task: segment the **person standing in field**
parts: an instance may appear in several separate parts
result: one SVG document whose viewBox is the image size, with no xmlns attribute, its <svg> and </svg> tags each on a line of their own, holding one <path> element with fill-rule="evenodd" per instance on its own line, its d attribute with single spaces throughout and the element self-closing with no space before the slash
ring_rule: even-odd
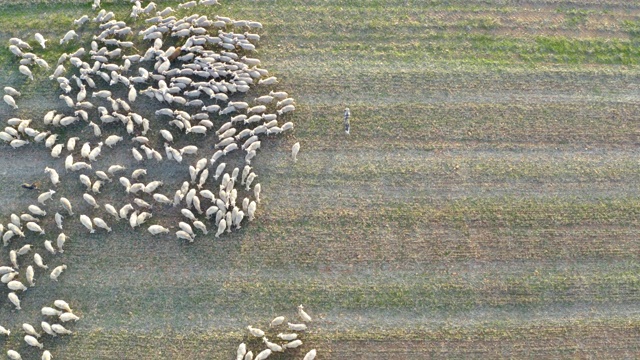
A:
<svg viewBox="0 0 640 360">
<path fill-rule="evenodd" d="M 349 120 L 351 115 L 350 110 L 347 106 L 344 111 L 344 119 L 343 121 L 345 129 L 345 132 L 348 136 L 350 133 L 350 122 Z"/>
</svg>

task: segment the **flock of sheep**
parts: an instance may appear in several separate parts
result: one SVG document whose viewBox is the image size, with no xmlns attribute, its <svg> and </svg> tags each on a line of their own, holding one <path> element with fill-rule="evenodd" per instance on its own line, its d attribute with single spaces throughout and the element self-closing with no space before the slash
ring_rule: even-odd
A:
<svg viewBox="0 0 640 360">
<path fill-rule="evenodd" d="M 270 337 L 274 339 L 277 338 L 277 342 L 270 342 L 266 332 L 258 328 L 251 326 L 247 327 L 250 337 L 260 339 L 266 349 L 259 351 L 257 349 L 255 358 L 252 350 L 249 350 L 247 344 L 244 342 L 239 345 L 237 351 L 236 360 L 262 360 L 266 359 L 273 353 L 280 353 L 284 352 L 288 349 L 294 349 L 303 345 L 303 341 L 299 338 L 300 334 L 306 331 L 308 327 L 305 323 L 313 321 L 302 305 L 299 305 L 297 309 L 298 316 L 304 322 L 300 323 L 295 323 L 287 322 L 286 327 L 286 333 L 280 332 L 276 335 Z M 283 327 L 286 320 L 285 316 L 277 316 L 269 323 L 269 330 L 275 334 L 279 328 Z M 317 354 L 316 349 L 312 349 L 305 354 L 303 360 L 314 360 Z"/>
<path fill-rule="evenodd" d="M 54 265 L 48 277 L 55 282 L 68 265 L 57 263 L 55 255 L 63 252 L 68 237 L 62 231 L 68 222 L 78 221 L 90 234 L 113 231 L 110 225 L 124 219 L 133 230 L 154 219 L 145 229 L 153 235 L 168 234 L 175 228 L 175 237 L 191 242 L 215 228 L 215 237 L 239 228 L 244 221 L 253 221 L 260 199 L 261 187 L 251 164 L 267 136 L 293 130 L 293 123 L 285 120 L 295 108 L 295 100 L 282 91 L 274 91 L 249 99 L 248 93 L 276 85 L 277 79 L 260 66 L 260 59 L 247 56 L 255 51 L 260 35 L 249 31 L 262 29 L 261 23 L 218 16 L 211 19 L 194 13 L 177 19 L 171 6 L 160 11 L 153 2 L 144 5 L 135 0 L 130 16 L 137 23 L 133 28 L 102 8 L 99 0 L 94 0 L 93 9 L 99 11 L 95 17 L 85 15 L 73 21 L 79 32 L 95 32 L 88 52 L 82 46 L 70 54 L 62 54 L 49 78 L 57 83 L 65 111 L 50 110 L 39 119 L 9 118 L 0 138 L 14 148 L 44 144 L 53 159 L 64 158 L 64 163 L 53 162 L 44 169 L 53 189 L 41 192 L 37 198 L 38 205 L 33 204 L 21 215 L 12 214 L 6 227 L 0 223 L 0 233 L 12 266 L 0 266 L 1 281 L 9 288 L 8 298 L 17 310 L 21 309 L 19 294 L 35 284 L 36 271 L 49 271 L 44 258 Z M 33 67 L 51 68 L 24 39 L 12 38 L 8 49 L 19 59 L 18 71 L 30 80 L 34 80 Z M 144 162 L 174 161 L 184 165 L 184 181 L 178 189 L 165 189 L 166 179 L 148 179 Z M 82 198 L 57 197 L 55 190 L 63 180 L 76 179 L 83 190 Z M 102 164 L 100 155 L 128 145 L 132 163 Z M 53 304 L 65 312 L 48 307 L 41 309 L 44 316 L 57 316 L 61 322 L 78 319 L 61 299 Z M 265 359 L 271 351 L 297 346 L 294 334 L 281 339 L 292 341 L 281 346 L 264 339 L 268 349 L 259 353 L 255 359 Z M 21 91 L 4 86 L 4 102 L 18 111 Z M 42 348 L 39 335 L 31 325 L 23 324 L 26 344 Z M 18 243 L 48 236 L 53 232 L 57 233 L 55 242 L 43 240 L 44 256 L 38 253 L 34 242 L 20 247 Z M 71 333 L 61 325 L 42 321 L 42 330 L 50 336 Z M 183 219 L 175 225 L 158 222 L 158 215 L 170 215 L 173 208 Z M 217 0 L 202 0 L 179 4 L 176 10 L 217 4 Z M 127 195 L 126 203 L 111 204 L 101 197 L 121 191 Z M 65 128 L 79 130 L 88 126 L 91 130 L 92 140 L 69 135 Z M 58 43 L 63 44 L 77 41 L 81 35 L 70 29 Z M 140 114 L 150 102 L 160 104 L 161 108 L 146 117 Z M 23 274 L 17 270 L 31 252 L 35 266 L 28 265 Z M 245 166 L 227 167 L 234 154 L 239 154 Z M 36 32 L 34 39 L 40 47 L 46 48 L 48 39 Z M 191 144 L 174 149 L 176 141 L 187 139 Z M 139 94 L 148 97 L 146 104 L 137 108 Z M 292 158 L 296 162 L 300 144 L 292 146 Z M 15 350 L 6 352 L 11 359 L 22 358 Z M 310 360 L 316 356 L 313 349 L 303 359 Z M 51 359 L 51 354 L 45 350 L 41 359 Z M 136 51 L 145 44 L 148 49 L 142 54 Z M 84 208 L 90 215 L 76 213 Z M 249 351 L 241 358 L 252 359 Z M 307 316 L 300 306 L 300 317 Z"/>
</svg>

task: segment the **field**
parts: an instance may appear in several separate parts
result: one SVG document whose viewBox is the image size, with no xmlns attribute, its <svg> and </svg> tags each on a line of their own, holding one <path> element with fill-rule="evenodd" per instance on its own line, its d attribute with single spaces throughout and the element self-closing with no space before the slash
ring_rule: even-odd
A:
<svg viewBox="0 0 640 360">
<path fill-rule="evenodd" d="M 17 312 L 6 300 L 0 303 L 0 325 L 14 329 L 16 335 L 0 341 L 2 349 L 18 348 L 26 360 L 38 356 L 21 339 L 20 323 L 42 321 L 37 309 L 59 297 L 69 300 L 81 315 L 73 336 L 46 341 L 55 359 L 232 359 L 237 344 L 248 339 L 244 328 L 250 324 L 264 326 L 277 314 L 292 316 L 301 302 L 316 320 L 306 340 L 325 359 L 522 358 L 636 358 L 640 352 L 640 261 L 640 166 L 638 145 L 640 113 L 640 3 L 619 0 L 581 1 L 366 0 L 220 0 L 223 4 L 204 13 L 256 20 L 264 24 L 258 55 L 264 67 L 281 80 L 277 88 L 296 98 L 295 130 L 264 145 L 254 165 L 264 192 L 256 220 L 233 234 L 217 239 L 201 237 L 189 245 L 172 237 L 155 238 L 140 229 L 133 233 L 125 223 L 115 225 L 114 235 L 87 236 L 84 228 L 70 227 L 66 252 L 54 261 L 70 264 L 57 285 L 40 273 L 37 286 L 23 296 L 23 311 Z M 0 104 L 0 120 L 15 117 L 40 119 L 46 110 L 60 108 L 59 91 L 43 74 L 35 84 L 26 84 L 8 47 L 9 37 L 30 38 L 38 30 L 52 41 L 43 58 L 54 64 L 60 53 L 78 48 L 78 43 L 65 47 L 54 45 L 82 14 L 93 16 L 89 1 L 38 1 L 0 1 L 0 84 L 23 89 L 18 112 Z M 23 182 L 47 179 L 41 170 L 52 160 L 43 146 L 13 150 L 0 145 L 0 213 L 3 224 L 36 200 L 37 194 L 19 188 Z M 103 6 L 127 21 L 130 3 L 103 1 Z M 347 105 L 353 114 L 351 136 L 342 131 L 342 111 Z M 187 177 L 176 165 L 162 164 L 149 171 Z M 291 161 L 290 148 L 297 140 L 303 145 L 296 164 Z M 61 194 L 81 195 L 82 187 L 61 189 Z M 79 124 L 74 130 L 87 135 L 90 130 Z M 176 6 L 177 1 L 157 1 L 161 6 Z M 9 263 L 4 248 L 2 264 Z"/>
</svg>

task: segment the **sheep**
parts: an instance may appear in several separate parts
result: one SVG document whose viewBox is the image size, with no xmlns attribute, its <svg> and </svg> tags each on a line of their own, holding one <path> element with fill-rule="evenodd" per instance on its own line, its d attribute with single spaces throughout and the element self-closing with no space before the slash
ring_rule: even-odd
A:
<svg viewBox="0 0 640 360">
<path fill-rule="evenodd" d="M 283 316 L 279 316 L 275 318 L 270 322 L 270 327 L 273 327 L 281 325 L 285 320 L 285 317 Z"/>
<path fill-rule="evenodd" d="M 32 250 L 33 245 L 29 244 L 23 246 L 16 252 L 18 256 L 22 256 L 27 254 L 28 253 Z"/>
<path fill-rule="evenodd" d="M 13 280 L 8 283 L 7 282 L 7 286 L 10 290 L 15 291 L 26 291 L 28 288 L 23 284 L 19 281 L 15 280 Z"/>
<path fill-rule="evenodd" d="M 134 179 L 138 179 L 139 177 L 147 174 L 147 170 L 145 169 L 137 169 L 133 171 L 131 177 Z"/>
<path fill-rule="evenodd" d="M 82 174 L 80 175 L 79 176 L 79 180 L 81 184 L 85 186 L 87 191 L 90 189 L 91 189 L 92 185 L 90 178 L 86 175 Z"/>
<path fill-rule="evenodd" d="M 16 351 L 12 350 L 8 350 L 7 353 L 7 355 L 10 359 L 15 360 L 22 360 L 22 358 L 20 354 Z"/>
<path fill-rule="evenodd" d="M 53 270 L 50 275 L 50 278 L 55 281 L 58 281 L 58 278 L 63 271 L 67 269 L 67 265 L 62 265 L 53 269 Z"/>
<path fill-rule="evenodd" d="M 52 330 L 58 334 L 63 335 L 68 334 L 72 334 L 72 332 L 68 330 L 61 325 L 57 324 L 52 324 L 51 326 Z"/>
<path fill-rule="evenodd" d="M 28 345 L 42 349 L 44 345 L 41 343 L 34 337 L 30 335 L 25 335 L 24 338 L 25 341 Z"/>
<path fill-rule="evenodd" d="M 80 215 L 80 220 L 83 226 L 89 230 L 91 234 L 94 233 L 95 233 L 91 219 L 87 216 L 83 214 L 84 215 Z"/>
<path fill-rule="evenodd" d="M 248 351 L 245 356 L 244 359 L 245 360 L 253 360 L 253 353 L 252 351 Z"/>
<path fill-rule="evenodd" d="M 14 109 L 18 109 L 18 107 L 14 99 L 11 95 L 4 95 L 3 98 L 4 102 L 13 108 Z"/>
<path fill-rule="evenodd" d="M 280 108 L 285 106 L 294 104 L 295 100 L 294 98 L 287 98 L 277 102 L 276 107 Z"/>
<path fill-rule="evenodd" d="M 268 340 L 265 336 L 263 339 L 263 343 L 273 352 L 282 352 L 284 351 L 283 347 L 275 343 L 268 341 Z"/>
<path fill-rule="evenodd" d="M 59 318 L 62 322 L 75 321 L 79 320 L 79 317 L 74 314 L 70 312 L 67 312 L 60 315 Z"/>
<path fill-rule="evenodd" d="M 45 233 L 45 232 L 37 223 L 33 222 L 27 222 L 26 225 L 27 229 L 28 229 L 33 232 L 36 232 L 42 235 L 46 234 Z"/>
<path fill-rule="evenodd" d="M 41 314 L 44 316 L 53 316 L 57 317 L 61 315 L 62 313 L 62 311 L 49 307 L 42 307 L 41 310 Z"/>
<path fill-rule="evenodd" d="M 292 146 L 292 157 L 294 162 L 297 162 L 297 155 L 299 152 L 300 148 L 300 144 L 301 143 L 297 142 Z"/>
<path fill-rule="evenodd" d="M 95 209 L 99 208 L 99 206 L 96 201 L 94 197 L 92 195 L 85 193 L 83 194 L 83 198 L 87 204 L 94 207 Z"/>
<path fill-rule="evenodd" d="M 56 251 L 53 247 L 51 241 L 47 240 L 44 243 L 45 249 L 51 253 L 54 254 L 56 253 Z"/>
<path fill-rule="evenodd" d="M 283 345 L 283 346 L 285 349 L 290 348 L 288 349 L 296 348 L 302 345 L 302 341 L 298 339 L 299 340 L 294 340 Z"/>
<path fill-rule="evenodd" d="M 114 173 L 125 170 L 126 169 L 124 166 L 118 165 L 113 165 L 109 167 L 107 171 L 109 174 L 114 175 Z"/>
<path fill-rule="evenodd" d="M 224 155 L 222 150 L 217 150 L 211 158 L 210 161 L 210 165 L 213 165 L 218 159 Z"/>
<path fill-rule="evenodd" d="M 34 253 L 34 263 L 39 267 L 43 269 L 48 269 L 48 266 L 43 263 L 43 261 L 42 257 L 38 253 Z"/>
<path fill-rule="evenodd" d="M 72 210 L 72 206 L 70 202 L 67 198 L 63 197 L 60 198 L 60 203 L 61 203 L 63 208 L 67 211 L 70 216 L 74 215 L 73 211 Z"/>
<path fill-rule="evenodd" d="M 41 360 L 51 360 L 52 358 L 52 357 L 51 353 L 47 350 L 45 350 L 42 355 Z"/>
<path fill-rule="evenodd" d="M 184 239 L 190 241 L 188 242 L 193 242 L 194 240 L 194 239 L 190 234 L 185 231 L 184 231 L 181 230 L 176 232 L 176 237 L 179 239 Z"/>
<path fill-rule="evenodd" d="M 20 267 L 19 266 L 17 262 L 17 253 L 15 250 L 11 250 L 9 254 L 11 264 L 16 268 L 16 269 Z"/>
<path fill-rule="evenodd" d="M 29 204 L 28 209 L 32 214 L 39 216 L 46 216 L 46 211 L 43 210 L 38 207 L 39 206 L 34 205 L 30 205 Z"/>
<path fill-rule="evenodd" d="M 37 200 L 40 204 L 45 205 L 46 205 L 45 202 L 50 199 L 52 198 L 52 196 L 57 192 L 53 190 L 49 190 L 49 191 L 43 193 L 38 196 Z"/>
<path fill-rule="evenodd" d="M 264 337 L 265 333 L 261 329 L 255 328 L 249 325 L 247 328 L 251 335 L 258 338 Z"/>
<path fill-rule="evenodd" d="M 244 357 L 247 352 L 245 343 L 241 343 L 238 347 L 236 355 L 236 360 L 243 360 Z"/>
<path fill-rule="evenodd" d="M 195 227 L 203 232 L 204 235 L 207 235 L 208 233 L 207 229 L 205 224 L 200 221 L 196 221 L 194 222 L 193 223 L 194 227 Z"/>
<path fill-rule="evenodd" d="M 317 352 L 316 349 L 313 349 L 311 350 L 305 354 L 303 360 L 314 360 L 316 356 Z"/>
<path fill-rule="evenodd" d="M 7 329 L 2 326 L 0 326 L 0 334 L 8 336 L 10 335 L 11 331 Z"/>
<path fill-rule="evenodd" d="M 11 303 L 16 307 L 16 310 L 21 310 L 20 302 L 19 298 L 14 292 L 10 292 L 8 295 L 8 298 Z"/>
<path fill-rule="evenodd" d="M 303 305 L 299 305 L 297 308 L 298 312 L 298 314 L 303 321 L 307 322 L 311 322 L 312 320 L 310 316 L 304 311 L 304 309 Z"/>
<path fill-rule="evenodd" d="M 169 233 L 169 229 L 159 225 L 151 225 L 148 229 L 149 233 L 150 233 L 153 235 L 157 235 L 163 233 Z"/>
<path fill-rule="evenodd" d="M 21 96 L 21 93 L 12 87 L 6 86 L 8 87 L 4 87 L 4 90 L 6 94 L 11 96 L 13 97 L 17 97 Z"/>
<path fill-rule="evenodd" d="M 251 172 L 248 176 L 245 182 L 246 185 L 245 188 L 246 191 L 249 191 L 250 189 L 251 184 L 253 181 L 258 175 L 254 174 L 256 173 Z"/>
<path fill-rule="evenodd" d="M 271 355 L 272 351 L 271 349 L 266 349 L 258 353 L 254 359 L 255 360 L 264 360 L 268 358 Z"/>
<path fill-rule="evenodd" d="M 31 71 L 28 67 L 24 65 L 20 65 L 19 68 L 19 72 L 24 75 L 28 77 L 29 79 L 33 81 L 34 79 L 34 78 Z"/>
<path fill-rule="evenodd" d="M 15 278 L 18 274 L 18 272 L 13 272 L 5 274 L 0 278 L 0 280 L 1 282 L 5 284 L 6 284 L 15 279 Z"/>
<path fill-rule="evenodd" d="M 29 141 L 17 139 L 10 141 L 10 145 L 15 149 L 26 145 L 29 144 Z"/>
<path fill-rule="evenodd" d="M 35 32 L 34 37 L 38 43 L 44 49 L 46 49 L 46 41 L 49 41 L 45 39 L 42 34 L 38 33 L 36 33 Z"/>
<path fill-rule="evenodd" d="M 99 194 L 100 192 L 100 188 L 102 184 L 102 181 L 98 180 L 96 180 L 93 185 L 92 188 L 92 192 L 95 194 Z"/>
<path fill-rule="evenodd" d="M 227 224 L 225 219 L 221 219 L 218 225 L 217 231 L 215 235 L 216 238 L 220 236 L 224 231 L 226 228 Z"/>
<path fill-rule="evenodd" d="M 289 329 L 293 331 L 303 331 L 307 330 L 307 326 L 304 324 L 287 323 Z"/>
<path fill-rule="evenodd" d="M 111 148 L 117 143 L 123 140 L 123 138 L 122 136 L 112 135 L 108 137 L 107 137 L 104 142 L 109 148 Z"/>
<path fill-rule="evenodd" d="M 107 230 L 107 232 L 111 232 L 112 230 L 103 219 L 96 217 L 97 218 L 93 218 L 93 222 L 96 226 L 97 227 Z"/>
<path fill-rule="evenodd" d="M 296 110 L 295 105 L 289 104 L 291 105 L 287 105 L 276 111 L 277 114 L 280 115 L 294 111 Z"/>
<path fill-rule="evenodd" d="M 214 179 L 217 180 L 222 174 L 226 166 L 226 163 L 220 163 L 217 167 L 214 175 Z"/>
<path fill-rule="evenodd" d="M 22 326 L 23 329 L 27 335 L 30 335 L 37 338 L 40 338 L 41 336 L 40 334 L 36 332 L 35 328 L 31 325 L 27 323 L 23 323 Z"/>
<path fill-rule="evenodd" d="M 286 341 L 291 341 L 297 339 L 298 334 L 296 333 L 290 333 L 286 334 L 284 333 L 280 333 L 276 336 L 279 338 Z"/>
<path fill-rule="evenodd" d="M 72 40 L 73 39 L 78 37 L 78 34 L 73 30 L 69 30 L 60 41 L 60 45 L 61 45 Z"/>
</svg>

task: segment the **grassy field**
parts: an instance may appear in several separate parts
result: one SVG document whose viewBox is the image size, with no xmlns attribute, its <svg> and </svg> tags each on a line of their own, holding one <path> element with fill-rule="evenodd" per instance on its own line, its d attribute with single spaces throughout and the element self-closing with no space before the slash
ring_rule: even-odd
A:
<svg viewBox="0 0 640 360">
<path fill-rule="evenodd" d="M 16 312 L 6 300 L 0 306 L 0 324 L 16 332 L 0 343 L 2 349 L 18 348 L 26 360 L 39 356 L 21 340 L 20 323 L 42 321 L 37 309 L 57 298 L 67 299 L 82 317 L 71 337 L 45 341 L 56 359 L 232 359 L 238 342 L 249 340 L 244 329 L 248 323 L 264 327 L 275 314 L 293 315 L 296 306 L 302 302 L 316 320 L 304 341 L 319 350 L 318 359 L 526 358 L 636 358 L 639 354 L 640 302 L 640 201 L 639 122 L 640 4 L 623 0 L 580 1 L 367 0 L 282 0 L 240 1 L 220 0 L 224 4 L 205 13 L 257 20 L 265 24 L 258 54 L 266 68 L 280 79 L 279 88 L 296 97 L 295 132 L 266 143 L 254 165 L 263 189 L 257 220 L 221 240 L 201 237 L 191 245 L 117 224 L 113 235 L 86 236 L 85 230 L 71 223 L 65 232 L 71 237 L 64 255 L 44 258 L 47 262 L 70 265 L 56 285 L 38 271 L 38 285 L 22 296 L 24 311 Z M 52 40 L 43 57 L 53 64 L 62 51 L 73 51 L 79 44 L 62 47 L 54 44 L 81 14 L 93 14 L 88 1 L 14 1 L 0 1 L 0 83 L 23 90 L 18 112 L 0 105 L 0 117 L 40 118 L 45 110 L 60 108 L 57 89 L 46 77 L 26 85 L 7 46 L 10 36 L 31 37 L 37 30 Z M 46 180 L 41 170 L 51 161 L 47 150 L 34 147 L 17 150 L 0 146 L 0 213 L 3 220 L 34 202 L 37 195 L 18 188 L 25 181 Z M 149 170 L 151 175 L 175 175 L 176 182 L 185 179 L 184 169 L 166 162 Z M 103 1 L 103 6 L 127 21 L 130 3 Z M 346 105 L 353 113 L 351 136 L 343 134 L 341 116 Z M 289 149 L 296 140 L 303 144 L 296 165 L 290 161 Z M 61 188 L 60 195 L 79 196 L 83 188 L 79 185 Z M 105 154 L 105 161 L 124 161 L 125 154 L 115 151 Z M 124 200 L 120 185 L 113 183 L 111 200 Z M 78 203 L 78 213 L 91 211 L 86 204 Z M 69 131 L 90 134 L 80 125 Z M 155 1 L 176 7 L 176 1 Z"/>
</svg>

